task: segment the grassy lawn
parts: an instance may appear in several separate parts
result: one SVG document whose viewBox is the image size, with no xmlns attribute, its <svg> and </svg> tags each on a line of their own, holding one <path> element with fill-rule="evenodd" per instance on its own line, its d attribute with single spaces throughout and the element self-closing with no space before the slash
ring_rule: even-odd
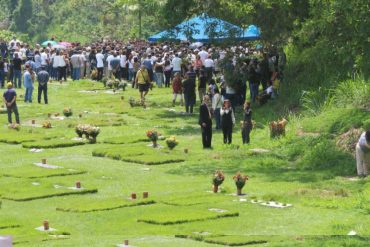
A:
<svg viewBox="0 0 370 247">
<path fill-rule="evenodd" d="M 367 180 L 349 180 L 346 176 L 355 176 L 355 160 L 352 154 L 336 147 L 336 137 L 355 125 L 360 126 L 370 119 L 369 114 L 358 109 L 346 108 L 336 108 L 316 116 L 285 115 L 289 120 L 286 136 L 279 139 L 270 139 L 268 122 L 282 117 L 273 101 L 262 107 L 253 106 L 254 118 L 258 127 L 251 133 L 251 145 L 243 146 L 239 126 L 234 128 L 233 145 L 222 145 L 222 133 L 214 131 L 213 150 L 203 150 L 198 122 L 198 114 L 184 115 L 180 106 L 172 107 L 171 89 L 155 89 L 149 93 L 147 108 L 138 107 L 130 108 L 129 97 L 138 98 L 138 92 L 130 88 L 125 92 L 119 91 L 114 94 L 98 83 L 88 81 L 70 82 L 66 85 L 52 83 L 49 87 L 49 105 L 39 104 L 24 104 L 20 98 L 18 104 L 22 125 L 19 131 L 8 129 L 6 114 L 0 115 L 0 235 L 13 235 L 16 246 L 115 246 L 127 238 L 133 246 L 187 246 L 191 247 L 232 246 L 368 246 L 370 239 L 370 184 Z M 165 137 L 175 135 L 180 145 L 169 151 L 164 140 L 158 142 L 163 148 L 153 149 L 146 137 L 146 131 L 155 127 Z M 99 125 L 101 132 L 95 145 L 85 141 L 76 140 L 75 126 L 79 124 Z M 247 195 L 241 197 L 234 196 L 236 189 L 232 177 L 238 170 L 251 177 L 242 191 Z M 211 177 L 218 168 L 224 171 L 226 178 L 217 194 L 212 193 Z M 253 200 L 264 202 L 275 201 L 293 206 L 285 208 L 274 208 L 251 202 Z M 63 116 L 62 112 L 65 107 L 72 107 L 73 115 L 66 119 L 49 118 L 48 114 Z M 35 230 L 47 219 L 56 232 L 42 232 Z M 59 169 L 47 169 L 34 165 L 44 159 Z M 37 127 L 46 121 L 51 121 L 52 129 Z M 81 182 L 81 190 L 73 189 L 77 181 Z M 241 118 L 241 110 L 237 109 L 237 123 Z M 137 193 L 137 200 L 129 199 L 132 193 Z M 355 231 L 358 236 L 346 236 L 351 231 Z M 42 149 L 41 153 L 29 151 L 34 148 Z M 149 198 L 143 199 L 143 192 L 149 192 Z M 25 95 L 21 89 L 17 95 Z M 29 124 L 36 120 L 36 125 Z"/>
</svg>

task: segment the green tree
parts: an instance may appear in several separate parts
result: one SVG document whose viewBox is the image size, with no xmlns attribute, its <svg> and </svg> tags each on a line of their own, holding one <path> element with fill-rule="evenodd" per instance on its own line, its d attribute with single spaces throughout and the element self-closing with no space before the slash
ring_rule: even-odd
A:
<svg viewBox="0 0 370 247">
<path fill-rule="evenodd" d="M 25 33 L 29 32 L 30 23 L 29 22 L 31 19 L 33 15 L 33 5 L 31 0 L 20 0 L 20 1 L 16 9 L 14 10 L 13 15 L 11 29 L 17 32 L 20 32 Z"/>
</svg>

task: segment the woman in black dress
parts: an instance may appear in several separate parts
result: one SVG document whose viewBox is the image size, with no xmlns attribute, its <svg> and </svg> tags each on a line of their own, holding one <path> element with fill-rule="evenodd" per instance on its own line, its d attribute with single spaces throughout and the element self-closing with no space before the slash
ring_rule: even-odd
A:
<svg viewBox="0 0 370 247">
<path fill-rule="evenodd" d="M 244 117 L 242 125 L 242 136 L 243 144 L 249 144 L 250 142 L 250 133 L 253 127 L 252 122 L 252 111 L 250 106 L 250 102 L 245 102 L 244 107 Z"/>
</svg>

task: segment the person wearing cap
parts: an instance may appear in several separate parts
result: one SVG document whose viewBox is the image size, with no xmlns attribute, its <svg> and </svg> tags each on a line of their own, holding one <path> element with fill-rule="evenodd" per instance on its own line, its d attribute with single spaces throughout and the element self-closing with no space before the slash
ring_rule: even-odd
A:
<svg viewBox="0 0 370 247">
<path fill-rule="evenodd" d="M 370 162 L 370 130 L 368 130 L 363 133 L 362 133 L 356 146 L 356 157 L 357 169 L 357 173 L 360 178 L 362 177 L 364 178 L 368 176 L 368 166 Z"/>
<path fill-rule="evenodd" d="M 4 93 L 3 96 L 3 100 L 5 104 L 7 109 L 8 119 L 8 123 L 11 124 L 12 124 L 12 112 L 14 112 L 15 117 L 17 125 L 18 124 L 20 124 L 18 108 L 17 107 L 16 100 L 17 96 L 16 92 L 13 88 L 13 84 L 10 82 L 8 82 L 7 85 L 7 89 Z"/>
</svg>

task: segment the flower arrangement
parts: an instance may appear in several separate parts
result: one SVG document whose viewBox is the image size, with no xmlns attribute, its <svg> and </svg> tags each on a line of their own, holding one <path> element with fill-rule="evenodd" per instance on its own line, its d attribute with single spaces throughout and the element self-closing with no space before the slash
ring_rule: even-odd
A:
<svg viewBox="0 0 370 247">
<path fill-rule="evenodd" d="M 43 128 L 47 128 L 47 129 L 52 127 L 51 122 L 47 121 L 43 123 L 42 126 Z"/>
<path fill-rule="evenodd" d="M 136 100 L 132 97 L 129 98 L 129 103 L 131 107 L 140 106 L 144 105 L 142 104 L 144 103 L 138 100 Z"/>
<path fill-rule="evenodd" d="M 88 138 L 90 142 L 91 143 L 96 143 L 96 139 L 100 132 L 100 128 L 95 126 L 91 126 L 90 124 L 86 130 L 86 134 L 90 137 Z"/>
<path fill-rule="evenodd" d="M 120 82 L 118 79 L 115 79 L 113 82 L 113 87 L 116 89 L 118 89 Z"/>
<path fill-rule="evenodd" d="M 69 106 L 68 108 L 64 108 L 63 112 L 64 116 L 68 117 L 72 116 L 73 113 L 71 108 Z"/>
<path fill-rule="evenodd" d="M 246 182 L 249 178 L 248 176 L 244 175 L 242 175 L 239 171 L 233 178 L 234 181 L 237 188 L 237 195 L 241 195 L 242 194 L 241 191 L 244 186 L 245 186 Z"/>
<path fill-rule="evenodd" d="M 280 120 L 282 121 L 276 121 L 270 122 L 269 126 L 270 128 L 270 134 L 271 138 L 277 138 L 275 137 L 285 136 L 285 126 L 287 125 L 288 121 L 285 119 Z"/>
<path fill-rule="evenodd" d="M 126 90 L 127 84 L 128 83 L 120 82 L 118 86 L 118 89 L 122 89 L 124 92 Z"/>
<path fill-rule="evenodd" d="M 8 127 L 11 129 L 15 129 L 13 130 L 19 131 L 20 129 L 20 125 L 15 123 L 11 123 L 13 124 L 9 124 Z"/>
<path fill-rule="evenodd" d="M 86 124 L 80 124 L 76 126 L 75 131 L 78 136 L 78 137 L 82 138 L 83 135 L 85 135 L 86 139 L 87 139 L 91 142 L 89 143 L 96 143 L 96 139 L 100 132 L 100 128 L 98 127 Z"/>
<path fill-rule="evenodd" d="M 218 188 L 224 181 L 225 177 L 222 171 L 218 170 L 217 171 L 216 170 L 212 179 L 213 188 L 213 192 L 216 193 L 218 192 Z"/>
<path fill-rule="evenodd" d="M 165 140 L 168 147 L 168 148 L 172 150 L 174 148 L 180 143 L 177 141 L 175 136 L 171 136 Z"/>
<path fill-rule="evenodd" d="M 157 147 L 157 141 L 159 136 L 161 136 L 161 134 L 156 130 L 153 129 L 148 131 L 147 132 L 146 134 L 148 138 L 152 141 L 153 145 L 153 147 Z"/>
</svg>

